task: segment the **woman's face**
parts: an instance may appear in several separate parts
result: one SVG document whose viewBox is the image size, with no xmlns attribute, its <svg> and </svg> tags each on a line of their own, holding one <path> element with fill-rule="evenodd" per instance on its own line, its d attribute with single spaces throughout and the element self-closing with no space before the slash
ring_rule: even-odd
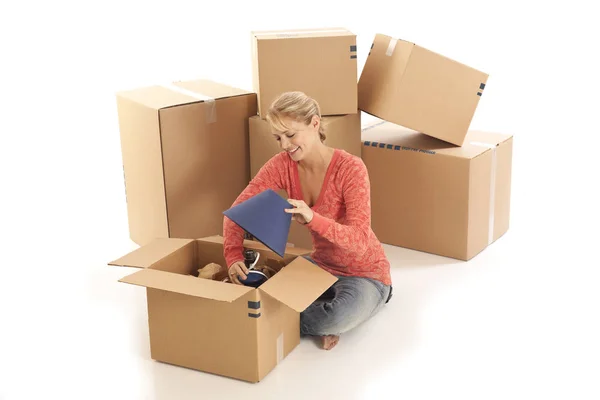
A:
<svg viewBox="0 0 600 400">
<path fill-rule="evenodd" d="M 282 132 L 274 132 L 273 135 L 278 142 L 281 149 L 287 152 L 294 161 L 299 161 L 306 157 L 312 150 L 316 141 L 319 141 L 319 126 L 320 122 L 318 117 L 314 116 L 308 125 L 286 118 L 283 119 L 284 124 L 290 128 L 288 131 Z"/>
</svg>

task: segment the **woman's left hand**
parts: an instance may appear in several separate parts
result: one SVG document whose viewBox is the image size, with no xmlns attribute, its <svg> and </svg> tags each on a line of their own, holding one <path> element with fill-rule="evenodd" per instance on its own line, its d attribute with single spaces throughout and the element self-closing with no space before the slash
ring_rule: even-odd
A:
<svg viewBox="0 0 600 400">
<path fill-rule="evenodd" d="M 313 212 L 304 201 L 300 200 L 288 199 L 288 202 L 296 208 L 289 209 L 285 209 L 286 212 L 292 214 L 293 219 L 302 224 L 307 224 L 311 222 L 313 218 L 314 214 Z"/>
</svg>

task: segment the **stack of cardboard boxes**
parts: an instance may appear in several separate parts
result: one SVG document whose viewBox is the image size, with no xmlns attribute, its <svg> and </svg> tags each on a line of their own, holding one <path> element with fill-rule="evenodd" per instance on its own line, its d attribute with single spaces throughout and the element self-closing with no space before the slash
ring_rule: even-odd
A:
<svg viewBox="0 0 600 400">
<path fill-rule="evenodd" d="M 345 29 L 318 31 L 253 33 L 254 90 L 258 95 L 259 115 L 250 118 L 250 150 L 251 176 L 255 175 L 263 164 L 280 150 L 271 136 L 268 124 L 263 118 L 269 105 L 278 94 L 290 90 L 302 90 L 321 104 L 328 135 L 327 144 L 362 157 L 370 174 L 373 230 L 382 242 L 464 260 L 471 258 L 508 230 L 512 149 L 512 136 L 468 130 L 489 75 L 412 43 L 380 34 L 375 37 L 358 83 L 353 80 L 356 69 L 356 37 Z M 294 223 L 288 241 L 297 246 L 310 247 L 311 239 L 307 229 Z M 382 119 L 365 127 L 359 140 L 360 110 Z M 358 102 L 358 112 L 353 112 L 355 98 Z M 362 143 L 362 150 L 356 146 Z"/>
<path fill-rule="evenodd" d="M 189 276 L 207 263 L 223 264 L 222 215 L 267 160 L 281 151 L 264 118 L 271 102 L 283 91 L 302 91 L 319 101 L 327 134 L 326 144 L 363 158 L 371 178 L 372 228 L 382 242 L 467 261 L 507 231 L 509 222 L 512 145 L 512 136 L 468 130 L 487 81 L 486 74 L 414 44 L 380 34 L 376 36 L 359 79 L 357 71 L 356 35 L 344 28 L 252 33 L 253 93 L 208 81 L 177 82 L 118 93 L 117 98 L 131 239 L 142 247 L 109 264 L 143 268 L 120 281 L 147 287 L 151 356 L 157 360 L 254 382 L 261 380 L 299 343 L 299 314 L 337 279 L 299 256 L 308 253 L 312 244 L 308 229 L 293 223 L 288 240 L 290 244 L 283 260 L 256 241 L 246 240 L 244 246 L 260 252 L 264 257 L 281 260 L 286 266 L 257 289 Z M 361 128 L 361 110 L 379 119 Z"/>
<path fill-rule="evenodd" d="M 358 81 L 356 35 L 344 28 L 333 29 L 257 32 L 252 32 L 252 53 L 253 87 L 258 97 L 258 115 L 250 117 L 250 149 L 251 177 L 255 176 L 259 170 L 267 161 L 281 150 L 278 143 L 273 137 L 270 126 L 265 119 L 269 107 L 278 95 L 287 91 L 302 91 L 319 103 L 327 136 L 326 145 L 339 148 L 357 156 L 361 157 L 361 121 L 358 106 L 357 79 Z M 312 248 L 312 239 L 308 230 L 298 224 L 292 224 L 288 239 L 291 245 L 307 248 Z M 287 197 L 286 191 L 279 191 L 280 195 Z"/>
<path fill-rule="evenodd" d="M 385 243 L 468 261 L 508 230 L 509 220 L 512 150 L 512 136 L 486 132 L 470 131 L 469 127 L 486 85 L 489 75 L 409 42 L 378 34 L 374 40 L 358 84 L 359 109 L 383 119 L 364 127 L 362 136 L 363 144 L 362 157 L 370 173 L 372 204 L 372 227 L 379 239 Z"/>
</svg>

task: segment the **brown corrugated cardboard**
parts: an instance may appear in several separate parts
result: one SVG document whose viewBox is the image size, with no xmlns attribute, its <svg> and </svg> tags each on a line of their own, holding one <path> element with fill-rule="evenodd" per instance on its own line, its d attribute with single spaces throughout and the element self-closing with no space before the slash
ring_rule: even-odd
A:
<svg viewBox="0 0 600 400">
<path fill-rule="evenodd" d="M 269 106 L 278 95 L 287 91 L 301 91 L 314 98 L 319 102 L 322 115 L 336 115 L 357 113 L 357 84 L 356 35 L 344 28 L 326 28 L 328 29 L 281 31 L 252 31 L 252 55 L 253 87 L 258 96 L 260 118 L 265 118 Z"/>
<path fill-rule="evenodd" d="M 468 130 L 488 78 L 487 74 L 412 43 L 377 33 L 361 74 L 358 85 L 358 103 L 361 110 L 380 118 L 459 146 L 463 145 Z"/>
<path fill-rule="evenodd" d="M 309 250 L 289 247 L 283 259 L 258 242 L 246 240 L 243 246 L 259 251 L 261 259 L 281 260 L 285 266 L 257 289 L 249 287 L 191 276 L 198 268 L 213 262 L 224 266 L 223 237 L 214 236 L 200 239 L 159 238 L 108 264 L 144 268 L 119 280 L 121 282 L 146 287 L 151 357 L 159 361 L 252 382 L 259 382 L 300 343 L 299 314 L 338 279 L 300 256 Z"/>
<path fill-rule="evenodd" d="M 326 130 L 326 139 L 325 144 L 331 147 L 339 148 L 359 157 L 361 156 L 361 113 L 357 113 L 340 116 L 328 116 L 321 118 Z M 267 161 L 281 151 L 279 144 L 273 136 L 268 122 L 258 116 L 254 116 L 249 119 L 250 151 L 250 170 L 252 179 Z M 312 248 L 312 238 L 310 232 L 306 227 L 296 223 L 292 223 L 287 241 L 292 245 L 304 248 Z M 288 198 L 286 191 L 277 191 L 283 197 Z"/>
<path fill-rule="evenodd" d="M 381 121 L 363 127 L 362 138 L 363 142 L 362 157 L 369 172 L 371 184 L 372 212 L 372 227 L 379 239 L 385 243 L 468 261 L 506 232 L 509 226 L 513 136 L 475 131 L 469 131 L 464 146 L 458 147 L 389 122 Z"/>
<path fill-rule="evenodd" d="M 256 94 L 206 80 L 197 80 L 142 88 L 117 93 L 117 102 L 126 189 L 127 207 L 131 239 L 138 244 L 144 244 L 157 237 L 193 238 L 222 233 L 222 212 L 230 206 L 249 181 L 248 118 L 257 112 Z"/>
</svg>

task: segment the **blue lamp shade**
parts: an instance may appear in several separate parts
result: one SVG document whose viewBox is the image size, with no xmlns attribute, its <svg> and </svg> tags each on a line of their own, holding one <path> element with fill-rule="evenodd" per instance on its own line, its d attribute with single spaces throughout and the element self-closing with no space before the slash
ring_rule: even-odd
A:
<svg viewBox="0 0 600 400">
<path fill-rule="evenodd" d="M 284 256 L 292 218 L 292 214 L 287 213 L 283 210 L 292 208 L 294 207 L 272 189 L 268 189 L 223 212 L 223 214 L 258 240 L 281 257 Z"/>
</svg>

